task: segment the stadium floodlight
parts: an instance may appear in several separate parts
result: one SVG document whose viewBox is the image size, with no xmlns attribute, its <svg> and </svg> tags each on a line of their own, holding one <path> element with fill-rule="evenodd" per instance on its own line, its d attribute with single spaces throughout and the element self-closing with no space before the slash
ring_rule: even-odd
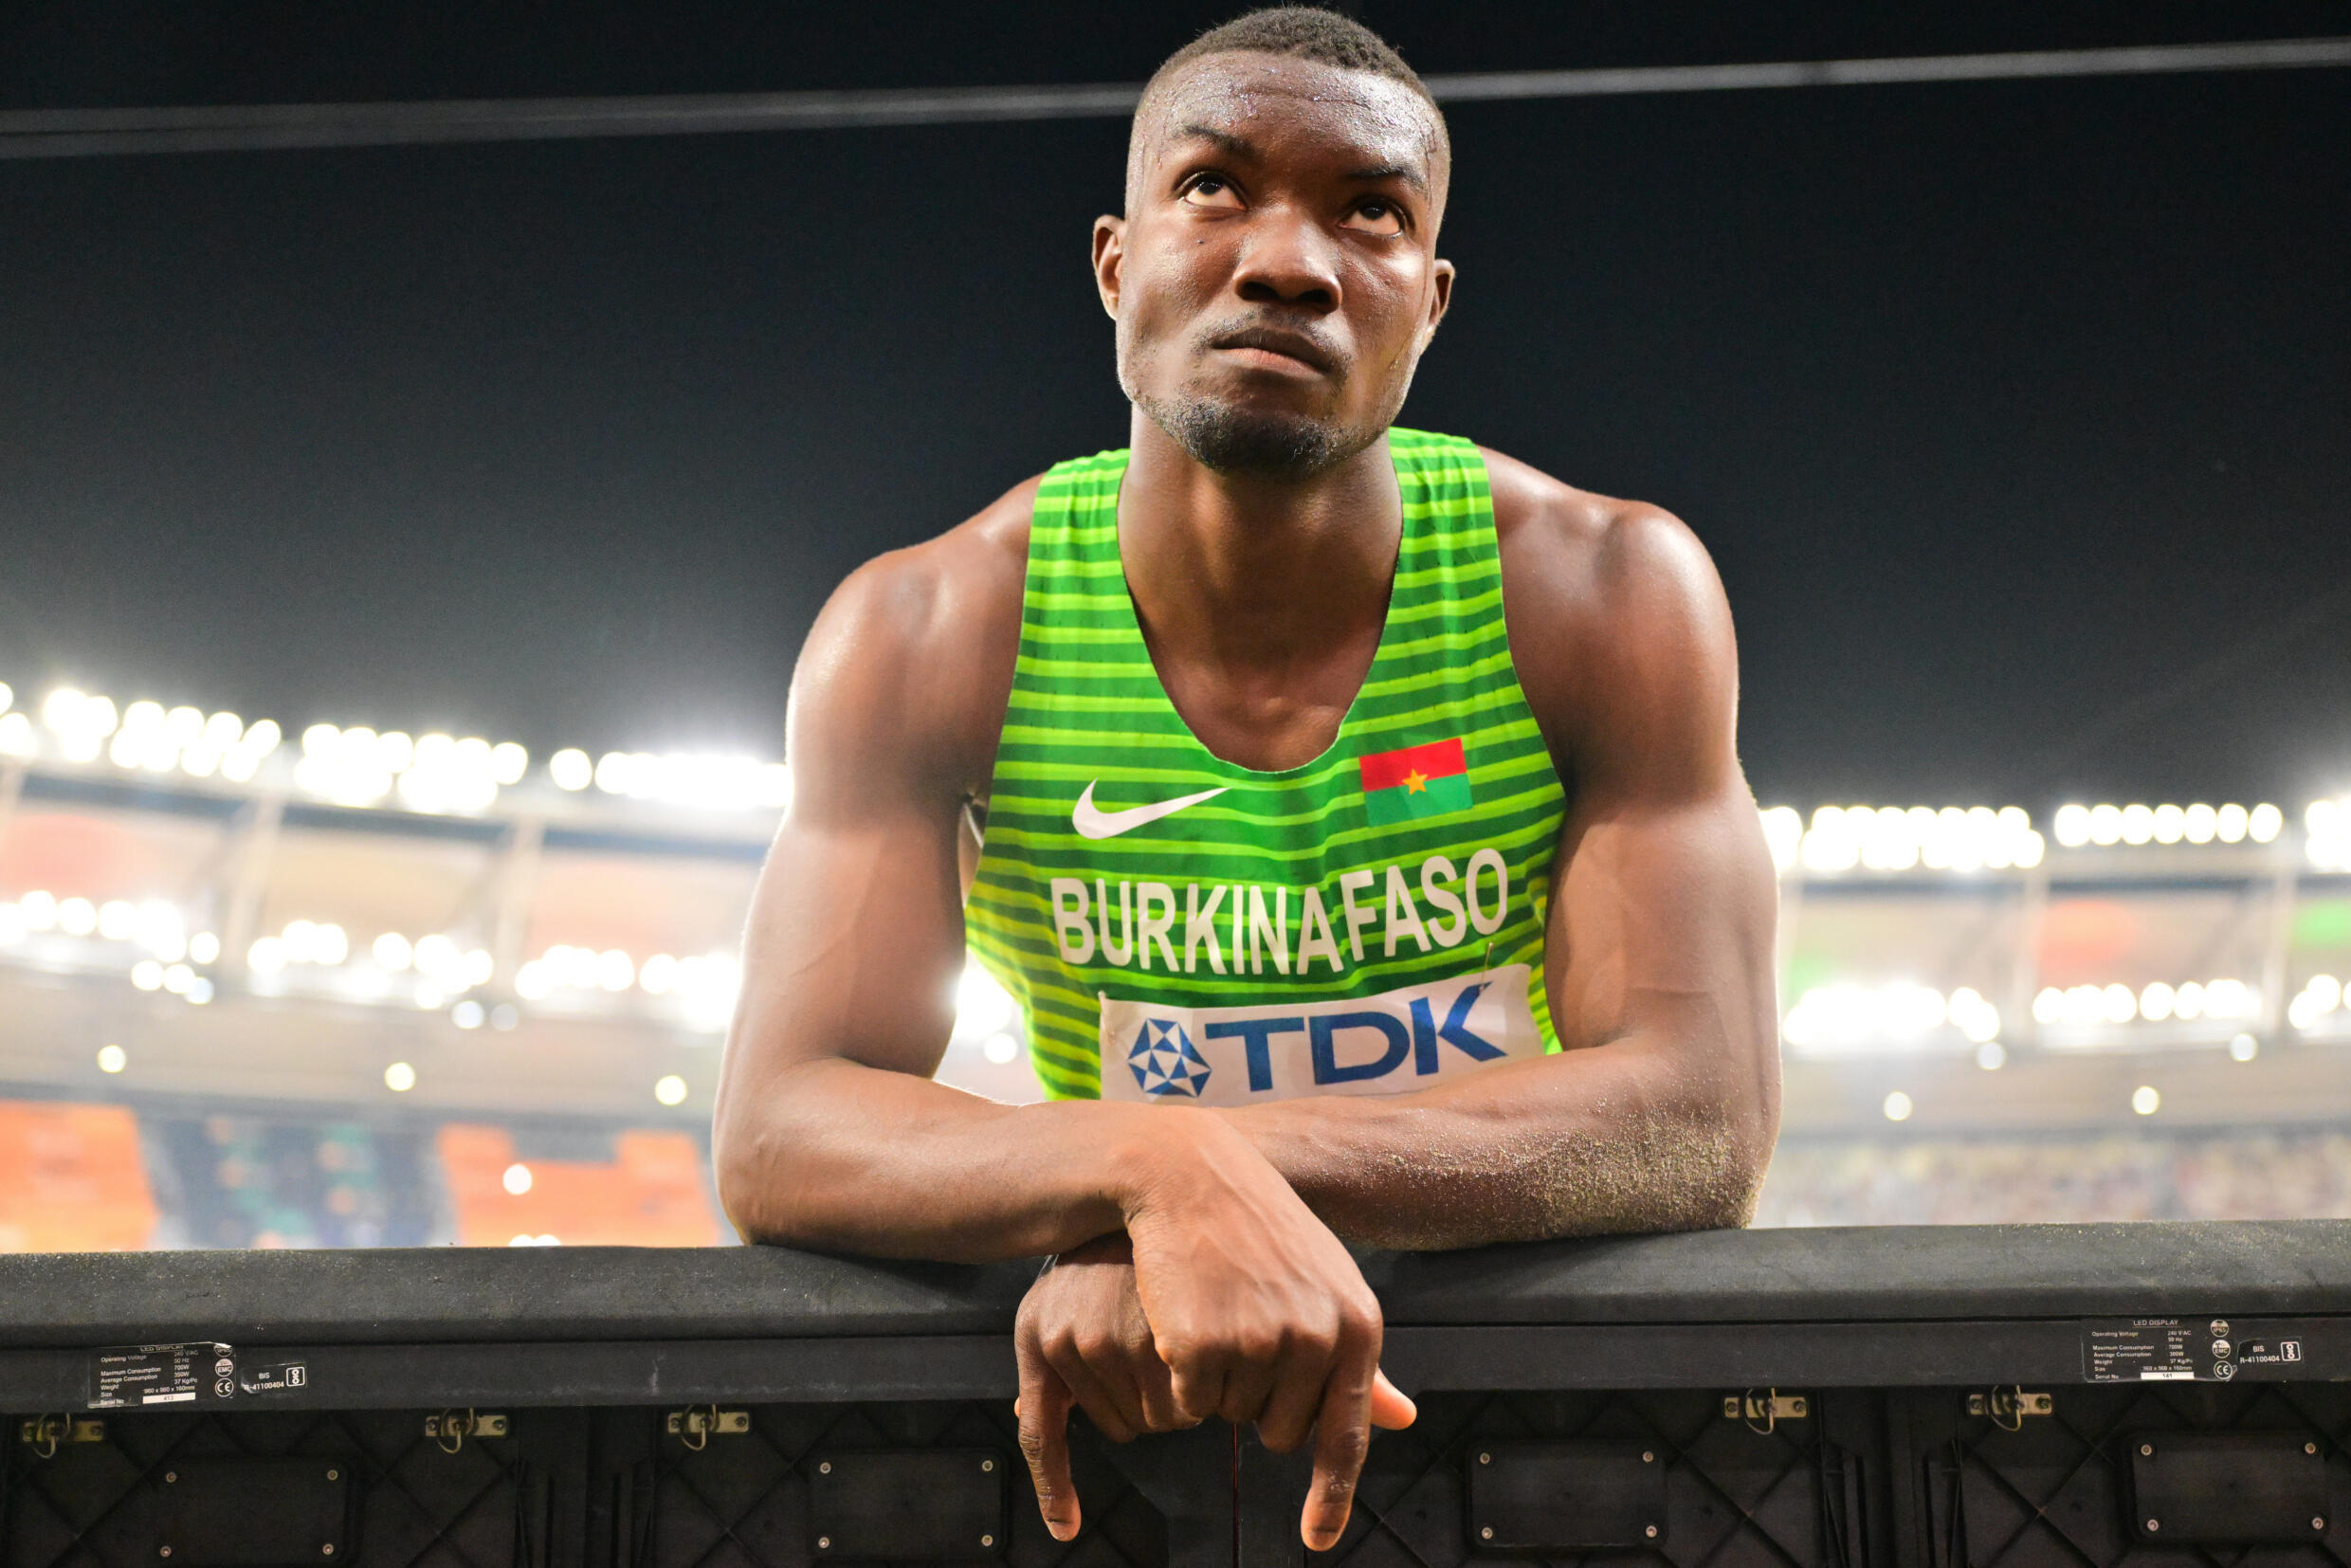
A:
<svg viewBox="0 0 2351 1568">
<path fill-rule="evenodd" d="M 595 982 L 604 992 L 615 994 L 626 992 L 634 985 L 636 976 L 635 968 L 629 955 L 624 951 L 615 949 L 597 955 L 595 961 Z"/>
<path fill-rule="evenodd" d="M 2214 807 L 2201 802 L 2189 805 L 2183 812 L 2183 834 L 2187 842 L 2194 845 L 2204 845 L 2213 842 L 2217 833 L 2217 812 Z"/>
<path fill-rule="evenodd" d="M 2152 841 L 2155 831 L 2155 814 L 2152 809 L 2142 804 L 2134 803 L 2124 807 L 2121 814 L 2121 830 L 2123 842 L 2132 846 L 2142 846 Z"/>
<path fill-rule="evenodd" d="M 386 1067 L 383 1076 L 387 1088 L 395 1093 L 406 1093 L 414 1088 L 417 1079 L 417 1075 L 412 1066 L 405 1061 L 395 1061 Z"/>
<path fill-rule="evenodd" d="M 2149 983 L 2141 992 L 2139 1000 L 2139 1011 L 2141 1017 L 2151 1022 L 2163 1022 L 2172 1017 L 2174 1010 L 2175 989 L 2162 981 Z"/>
<path fill-rule="evenodd" d="M 2139 1085 L 2132 1093 L 2130 1100 L 2131 1110 L 2142 1117 L 2154 1116 L 2161 1106 L 2161 1095 L 2153 1085 Z"/>
<path fill-rule="evenodd" d="M 1012 1022 L 1016 1008 L 1011 998 L 989 973 L 975 963 L 967 963 L 956 988 L 956 1020 L 953 1031 L 956 1038 L 982 1037 L 1003 1030 Z"/>
<path fill-rule="evenodd" d="M 371 946 L 371 952 L 377 964 L 387 971 L 399 972 L 410 968 L 414 958 L 414 948 L 406 937 L 397 932 L 386 932 L 376 937 Z"/>
<path fill-rule="evenodd" d="M 1985 1071 L 1996 1071 L 2001 1069 L 2008 1060 L 2007 1050 L 1997 1040 L 1984 1042 L 1978 1047 L 1976 1056 L 1977 1065 Z"/>
<path fill-rule="evenodd" d="M 13 700 L 13 689 L 5 682 L 0 682 L 0 713 L 5 713 L 11 707 Z"/>
<path fill-rule="evenodd" d="M 131 981 L 137 989 L 147 992 L 158 990 L 162 986 L 165 966 L 157 960 L 152 958 L 141 960 L 134 965 L 130 973 Z"/>
<path fill-rule="evenodd" d="M 263 937 L 256 939 L 247 950 L 246 968 L 254 974 L 261 975 L 273 975 L 280 973 L 285 968 L 288 961 L 283 941 L 276 937 Z"/>
<path fill-rule="evenodd" d="M 485 1011 L 480 1002 L 471 998 L 460 1000 L 450 1011 L 451 1021 L 458 1029 L 468 1031 L 478 1030 L 484 1023 L 486 1016 Z"/>
<path fill-rule="evenodd" d="M 998 1032 L 988 1037 L 983 1043 L 982 1051 L 986 1060 L 998 1066 L 1009 1065 L 1018 1058 L 1020 1050 L 1019 1041 L 1012 1035 L 1005 1032 Z"/>
<path fill-rule="evenodd" d="M 38 755 L 38 742 L 30 717 L 21 712 L 0 713 L 0 756 L 20 759 L 30 759 Z"/>
<path fill-rule="evenodd" d="M 123 900 L 109 900 L 100 906 L 98 913 L 98 932 L 105 939 L 113 941 L 128 941 L 137 928 L 137 912 L 135 906 Z"/>
<path fill-rule="evenodd" d="M 1804 831 L 1802 816 L 1791 807 L 1779 806 L 1762 810 L 1759 813 L 1760 821 L 1777 871 L 1783 876 L 1796 866 Z"/>
<path fill-rule="evenodd" d="M 558 789 L 574 793 L 586 789 L 593 782 L 595 768 L 586 753 L 575 749 L 567 748 L 553 755 L 549 760 L 549 776 Z"/>
<path fill-rule="evenodd" d="M 80 937 L 91 936 L 98 928 L 98 910 L 91 901 L 79 897 L 70 897 L 58 903 L 56 920 L 59 928 L 69 935 Z"/>
<path fill-rule="evenodd" d="M 36 932 L 46 932 L 56 928 L 58 902 L 52 894 L 43 889 L 33 889 L 22 895 L 17 903 L 27 929 Z"/>
<path fill-rule="evenodd" d="M 2155 842 L 2168 846 L 2179 843 L 2184 835 L 2185 813 L 2182 808 L 2175 804 L 2162 804 L 2155 808 L 2152 813 L 2152 836 Z"/>
<path fill-rule="evenodd" d="M 2260 803 L 2250 810 L 2248 825 L 2249 835 L 2257 844 L 2268 844 L 2274 841 L 2283 830 L 2284 814 L 2281 809 L 2272 803 Z"/>
<path fill-rule="evenodd" d="M 195 975 L 183 994 L 184 999 L 191 1005 L 200 1006 L 209 1004 L 215 995 L 215 984 L 209 976 Z"/>
<path fill-rule="evenodd" d="M 2259 1044 L 2256 1038 L 2249 1033 L 2239 1033 L 2232 1038 L 2229 1044 L 2229 1053 L 2233 1060 L 2242 1063 L 2253 1061 L 2258 1053 Z"/>
<path fill-rule="evenodd" d="M 495 782 L 501 787 L 510 787 L 519 783 L 527 774 L 529 761 L 528 751 L 518 742 L 503 741 L 490 749 L 491 773 Z"/>
<path fill-rule="evenodd" d="M 501 1176 L 501 1185 L 508 1194 L 519 1196 L 528 1194 L 534 1185 L 534 1176 L 529 1166 L 519 1161 L 508 1166 Z"/>
<path fill-rule="evenodd" d="M 671 1074 L 658 1078 L 653 1090 L 656 1101 L 664 1106 L 675 1106 L 683 1103 L 687 1096 L 688 1087 L 682 1076 Z"/>
<path fill-rule="evenodd" d="M 1891 1121 L 1900 1122 L 1909 1119 L 1915 1108 L 1912 1099 L 1904 1091 L 1893 1090 L 1886 1095 L 1882 1103 L 1882 1110 L 1886 1119 Z"/>
<path fill-rule="evenodd" d="M 2223 844 L 2237 844 L 2247 837 L 2250 827 L 2250 811 L 2241 805 L 2231 803 L 2218 808 L 2215 817 L 2215 835 Z"/>
<path fill-rule="evenodd" d="M 189 939 L 187 946 L 187 956 L 198 964 L 209 965 L 218 960 L 221 949 L 220 939 L 217 935 L 209 932 L 198 934 Z"/>
<path fill-rule="evenodd" d="M 663 953 L 650 956 L 638 970 L 638 984 L 648 995 L 660 996 L 668 994 L 675 985 L 679 961 L 671 955 Z"/>
<path fill-rule="evenodd" d="M 111 1075 L 121 1073 L 127 1066 L 127 1054 L 119 1045 L 110 1043 L 100 1047 L 96 1058 L 96 1063 L 100 1071 Z"/>
<path fill-rule="evenodd" d="M 2089 841 L 2100 847 L 2111 847 L 2121 842 L 2123 835 L 2123 813 L 2121 809 L 2111 804 L 2102 803 L 2091 808 L 2088 816 Z"/>
</svg>

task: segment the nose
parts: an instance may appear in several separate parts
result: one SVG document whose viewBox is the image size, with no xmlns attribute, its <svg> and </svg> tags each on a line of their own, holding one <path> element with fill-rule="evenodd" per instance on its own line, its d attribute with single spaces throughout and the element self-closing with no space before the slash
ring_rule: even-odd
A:
<svg viewBox="0 0 2351 1568">
<path fill-rule="evenodd" d="M 1282 205 L 1260 210 L 1249 225 L 1248 238 L 1235 268 L 1234 285 L 1240 298 L 1252 303 L 1279 305 L 1324 316 L 1338 310 L 1341 293 L 1336 246 L 1314 217 Z"/>
</svg>

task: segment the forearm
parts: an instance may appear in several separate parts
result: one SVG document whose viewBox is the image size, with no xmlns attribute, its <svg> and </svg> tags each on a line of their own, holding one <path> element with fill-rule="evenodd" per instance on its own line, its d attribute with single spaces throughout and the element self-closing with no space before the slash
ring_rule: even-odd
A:
<svg viewBox="0 0 2351 1568">
<path fill-rule="evenodd" d="M 1352 1241 L 1386 1247 L 1438 1249 L 1569 1235 L 1730 1227 L 1747 1222 L 1771 1145 L 1777 1113 L 1767 1085 L 1691 1071 L 1674 1043 L 1636 1033 L 1605 1046 L 1484 1069 L 1438 1088 L 1391 1097 L 1334 1097 L 1288 1102 L 1225 1113 L 1327 1225 Z"/>
<path fill-rule="evenodd" d="M 825 1058 L 797 1065 L 721 1102 L 715 1139 L 720 1195 L 730 1216 L 749 1240 L 885 1256 L 975 1263 L 1061 1251 L 1118 1229 L 1205 1159 L 1251 1156 L 1247 1142 L 1204 1112 L 1087 1103 L 1004 1105 L 913 1076 Z"/>
</svg>

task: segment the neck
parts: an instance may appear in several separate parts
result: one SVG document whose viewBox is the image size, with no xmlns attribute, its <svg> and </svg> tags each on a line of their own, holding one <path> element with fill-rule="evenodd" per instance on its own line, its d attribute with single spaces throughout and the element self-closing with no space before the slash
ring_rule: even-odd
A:
<svg viewBox="0 0 2351 1568">
<path fill-rule="evenodd" d="M 1231 667 L 1279 671 L 1304 657 L 1378 634 L 1389 602 L 1401 526 L 1400 498 L 1386 437 L 1312 480 L 1278 481 L 1216 473 L 1203 466 L 1138 408 L 1132 415 L 1131 455 L 1119 500 L 1119 547 L 1128 588 L 1153 649 Z"/>
</svg>

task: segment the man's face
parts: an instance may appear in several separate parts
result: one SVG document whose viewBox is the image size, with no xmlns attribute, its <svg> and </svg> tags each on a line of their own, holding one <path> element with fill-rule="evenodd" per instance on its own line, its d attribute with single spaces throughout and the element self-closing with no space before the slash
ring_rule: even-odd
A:
<svg viewBox="0 0 2351 1568">
<path fill-rule="evenodd" d="M 1449 169 L 1443 133 L 1431 107 L 1403 82 L 1279 55 L 1230 53 L 1202 57 L 1161 84 L 1139 117 L 1130 158 L 1126 217 L 1099 219 L 1093 244 L 1103 301 L 1116 319 L 1120 381 L 1129 397 L 1199 461 L 1214 470 L 1276 478 L 1308 478 L 1366 448 L 1392 422 L 1449 299 L 1453 268 L 1433 252 Z"/>
</svg>

